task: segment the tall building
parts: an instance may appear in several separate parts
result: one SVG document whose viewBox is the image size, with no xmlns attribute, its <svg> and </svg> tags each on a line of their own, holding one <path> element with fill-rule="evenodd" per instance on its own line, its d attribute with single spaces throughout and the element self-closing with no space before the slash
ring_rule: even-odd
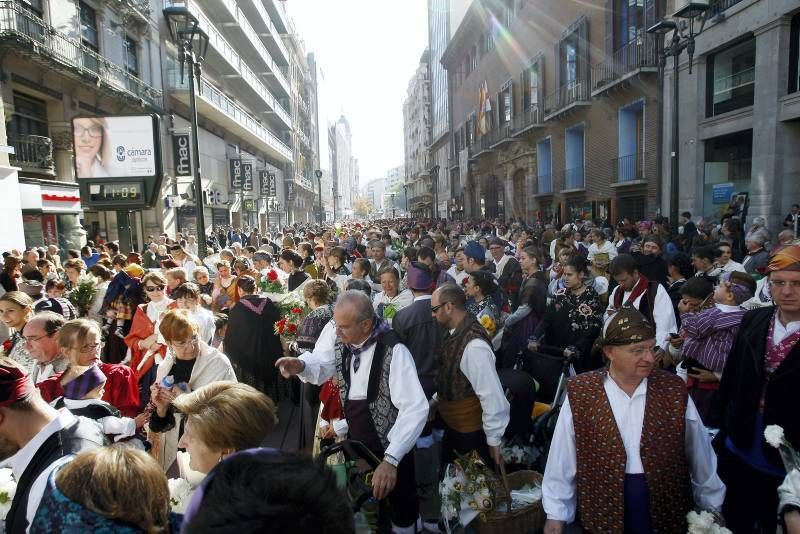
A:
<svg viewBox="0 0 800 534">
<path fill-rule="evenodd" d="M 139 115 L 162 112 L 164 105 L 160 64 L 163 52 L 158 31 L 159 12 L 145 0 L 98 2 L 91 0 L 25 0 L 0 2 L 0 113 L 6 136 L 0 130 L 0 171 L 4 203 L 3 232 L 17 246 L 54 244 L 63 248 L 79 248 L 87 238 L 104 232 L 129 244 L 131 227 L 141 229 L 143 222 L 141 212 L 102 210 L 82 204 L 75 173 L 71 119 L 80 115 Z M 104 131 L 99 126 L 84 128 L 80 135 L 91 145 L 93 140 L 102 140 Z M 21 213 L 24 235 L 19 237 L 19 219 L 13 212 Z"/>
<path fill-rule="evenodd" d="M 363 195 L 372 207 L 375 212 L 383 212 L 384 208 L 384 194 L 386 186 L 386 178 L 379 178 L 370 181 L 364 186 Z"/>
<path fill-rule="evenodd" d="M 290 78 L 292 97 L 292 132 L 294 157 L 291 166 L 291 172 L 286 173 L 287 182 L 293 182 L 289 187 L 292 193 L 292 198 L 287 204 L 291 222 L 308 222 L 318 220 L 315 216 L 318 196 L 318 185 L 315 171 L 319 169 L 319 162 L 317 112 L 316 66 L 313 62 L 313 57 L 306 54 L 304 43 L 290 24 L 291 32 L 287 38 L 290 52 Z"/>
<path fill-rule="evenodd" d="M 330 151 L 334 207 L 333 211 L 337 219 L 353 214 L 353 205 L 358 193 L 358 188 L 356 177 L 355 159 L 352 155 L 352 136 L 349 123 L 342 114 L 335 123 L 329 126 L 328 142 Z"/>
<path fill-rule="evenodd" d="M 423 202 L 433 202 L 433 190 L 436 189 L 439 208 L 438 213 L 439 217 L 445 217 L 462 212 L 462 207 L 453 201 L 461 196 L 458 180 L 451 181 L 449 169 L 453 160 L 451 155 L 449 115 L 449 102 L 447 73 L 441 62 L 442 56 L 452 36 L 460 24 L 470 4 L 470 0 L 428 0 L 428 25 L 429 73 L 431 100 L 430 144 L 428 148 L 429 156 L 429 167 L 438 166 L 437 182 L 435 186 L 429 179 L 428 186 L 418 195 L 416 204 Z"/>
<path fill-rule="evenodd" d="M 796 0 L 761 1 L 747 0 L 712 1 L 701 32 L 695 36 L 695 49 L 690 68 L 688 53 L 680 55 L 678 82 L 679 213 L 686 210 L 715 224 L 725 212 L 740 215 L 748 223 L 756 216 L 765 216 L 773 235 L 782 229 L 783 218 L 800 199 L 800 73 L 800 3 Z M 672 58 L 668 58 L 665 71 L 664 90 L 664 123 L 662 151 L 664 213 L 669 214 L 673 112 L 674 108 L 674 74 Z M 675 3 L 671 1 L 667 7 L 668 16 L 675 12 Z"/>
<path fill-rule="evenodd" d="M 584 219 L 640 219 L 654 215 L 660 203 L 659 133 L 660 110 L 656 40 L 645 30 L 660 17 L 663 3 L 652 0 L 633 2 L 612 2 L 603 0 L 548 2 L 537 0 L 507 2 L 496 0 L 474 0 L 440 59 L 448 74 L 451 153 L 450 182 L 459 186 L 453 202 L 466 217 L 499 217 L 562 222 Z"/>
<path fill-rule="evenodd" d="M 433 216 L 432 197 L 429 192 L 429 165 L 428 148 L 431 136 L 430 123 L 430 105 L 429 52 L 427 48 L 423 53 L 416 71 L 409 83 L 406 98 L 403 105 L 404 134 L 405 183 L 410 198 L 409 207 L 410 213 Z"/>
</svg>

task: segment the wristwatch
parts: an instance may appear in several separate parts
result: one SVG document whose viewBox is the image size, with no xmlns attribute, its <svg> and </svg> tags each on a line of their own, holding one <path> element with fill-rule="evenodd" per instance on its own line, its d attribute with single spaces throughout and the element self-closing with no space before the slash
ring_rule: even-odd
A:
<svg viewBox="0 0 800 534">
<path fill-rule="evenodd" d="M 389 454 L 385 454 L 384 457 L 383 461 L 384 461 L 389 464 L 396 468 L 398 466 L 399 462 L 395 457 Z"/>
</svg>

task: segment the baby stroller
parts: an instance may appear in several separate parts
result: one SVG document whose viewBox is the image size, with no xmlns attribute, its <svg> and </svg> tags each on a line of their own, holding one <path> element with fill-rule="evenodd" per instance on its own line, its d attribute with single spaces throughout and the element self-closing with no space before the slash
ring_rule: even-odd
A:
<svg viewBox="0 0 800 534">
<path fill-rule="evenodd" d="M 317 461 L 324 465 L 327 459 L 335 454 L 342 453 L 344 460 L 344 480 L 340 480 L 340 484 L 351 502 L 351 510 L 356 517 L 363 516 L 367 521 L 366 525 L 356 523 L 356 533 L 362 532 L 363 527 L 368 526 L 369 530 L 378 534 L 389 534 L 391 530 L 391 517 L 387 499 L 377 501 L 372 494 L 371 475 L 382 461 L 361 442 L 354 440 L 344 440 L 326 447 L 320 451 Z"/>
<path fill-rule="evenodd" d="M 544 345 L 539 345 L 537 351 L 523 351 L 518 354 L 516 363 L 514 368 L 524 371 L 530 375 L 538 384 L 537 397 L 537 405 L 541 407 L 532 417 L 532 427 L 529 439 L 529 443 L 534 453 L 528 467 L 544 472 L 555 427 L 561 407 L 566 397 L 566 383 L 568 378 L 574 374 L 573 364 L 574 357 L 566 358 L 563 353 L 565 349 L 557 347 Z"/>
</svg>

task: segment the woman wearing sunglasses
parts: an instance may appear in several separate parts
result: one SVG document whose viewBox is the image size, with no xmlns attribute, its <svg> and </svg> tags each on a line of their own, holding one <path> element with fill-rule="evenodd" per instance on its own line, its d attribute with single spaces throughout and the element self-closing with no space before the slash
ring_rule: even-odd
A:
<svg viewBox="0 0 800 534">
<path fill-rule="evenodd" d="M 171 467 L 177 456 L 178 442 L 183 425 L 170 417 L 169 408 L 172 402 L 181 395 L 198 389 L 208 384 L 222 380 L 237 380 L 228 357 L 198 338 L 199 327 L 192 319 L 187 309 L 168 310 L 162 317 L 159 326 L 159 330 L 168 347 L 166 359 L 158 366 L 155 382 L 151 388 L 151 399 L 156 408 L 151 417 L 150 424 L 150 440 L 153 444 L 153 453 L 166 471 Z"/>
<path fill-rule="evenodd" d="M 133 418 L 140 414 L 139 399 L 139 391 L 133 370 L 128 365 L 103 363 L 100 359 L 103 346 L 100 328 L 96 322 L 86 319 L 76 319 L 65 323 L 58 333 L 58 343 L 63 354 L 67 356 L 70 363 L 64 372 L 56 374 L 37 384 L 43 399 L 48 402 L 64 396 L 63 386 L 84 373 L 89 366 L 97 365 L 107 379 L 104 393 L 102 399 L 118 409 L 124 417 Z"/>
<path fill-rule="evenodd" d="M 130 367 L 134 370 L 139 384 L 142 406 L 146 405 L 150 397 L 150 387 L 155 379 L 155 358 L 163 359 L 166 355 L 166 343 L 158 334 L 158 323 L 165 310 L 177 307 L 167 296 L 165 289 L 168 281 L 160 272 L 155 271 L 147 274 L 142 279 L 142 286 L 147 302 L 137 307 L 129 333 L 125 338 L 126 345 L 130 348 L 131 356 Z"/>
</svg>

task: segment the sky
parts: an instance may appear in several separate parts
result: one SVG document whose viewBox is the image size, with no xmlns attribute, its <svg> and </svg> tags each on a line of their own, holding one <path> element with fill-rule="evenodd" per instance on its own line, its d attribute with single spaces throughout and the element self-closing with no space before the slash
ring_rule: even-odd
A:
<svg viewBox="0 0 800 534">
<path fill-rule="evenodd" d="M 305 42 L 307 52 L 314 52 L 324 77 L 319 86 L 321 165 L 328 169 L 326 125 L 335 121 L 343 113 L 349 121 L 353 137 L 353 156 L 359 159 L 360 182 L 361 187 L 373 179 L 384 177 L 389 169 L 404 164 L 404 145 L 402 108 L 407 92 L 408 84 L 417 68 L 421 56 L 427 45 L 427 0 L 288 0 L 285 5 L 298 33 Z"/>
</svg>

